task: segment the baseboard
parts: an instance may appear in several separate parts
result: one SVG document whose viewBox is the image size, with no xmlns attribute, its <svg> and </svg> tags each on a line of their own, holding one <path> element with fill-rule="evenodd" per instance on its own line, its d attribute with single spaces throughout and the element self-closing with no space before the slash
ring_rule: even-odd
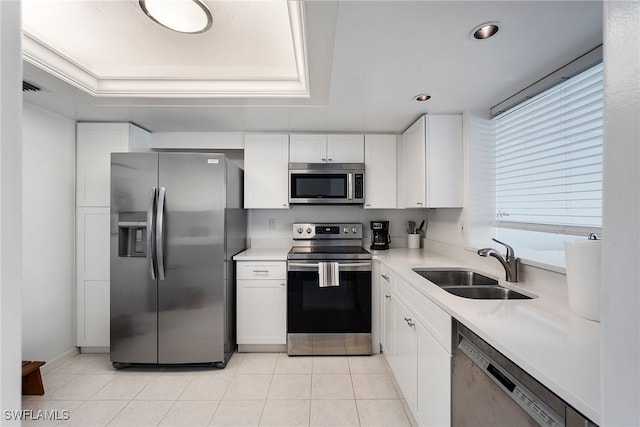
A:
<svg viewBox="0 0 640 427">
<path fill-rule="evenodd" d="M 287 353 L 287 344 L 238 344 L 238 353 L 249 352 L 282 352 Z"/>
<path fill-rule="evenodd" d="M 51 360 L 47 361 L 45 365 L 40 368 L 41 373 L 46 373 L 55 369 L 63 364 L 67 361 L 79 354 L 79 348 L 75 347 L 71 349 Z"/>
<path fill-rule="evenodd" d="M 95 346 L 97 347 L 80 347 L 80 353 L 85 354 L 106 354 L 110 353 L 110 347 L 99 347 Z"/>
</svg>

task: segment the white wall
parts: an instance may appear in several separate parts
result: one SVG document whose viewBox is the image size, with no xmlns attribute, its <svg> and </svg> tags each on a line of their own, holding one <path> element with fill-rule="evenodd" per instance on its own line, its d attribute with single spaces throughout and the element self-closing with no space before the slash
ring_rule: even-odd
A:
<svg viewBox="0 0 640 427">
<path fill-rule="evenodd" d="M 23 112 L 23 281 L 22 340 L 23 359 L 50 361 L 74 348 L 74 274 L 75 172 L 75 121 L 25 102 Z"/>
<path fill-rule="evenodd" d="M 605 30 L 604 35 L 604 72 L 605 86 L 604 157 L 603 266 L 602 361 L 601 377 L 602 391 L 602 408 L 601 425 L 640 425 L 640 189 L 640 31 L 640 2 L 604 1 Z"/>
<path fill-rule="evenodd" d="M 21 263 L 22 259 L 21 178 L 21 129 L 22 97 L 20 86 L 22 72 L 21 53 L 20 2 L 14 1 L 0 1 L 0 191 L 0 409 L 3 411 L 1 425 L 20 425 L 19 421 L 5 419 L 4 410 L 19 410 L 21 406 L 21 374 L 20 370 L 21 350 Z"/>
</svg>

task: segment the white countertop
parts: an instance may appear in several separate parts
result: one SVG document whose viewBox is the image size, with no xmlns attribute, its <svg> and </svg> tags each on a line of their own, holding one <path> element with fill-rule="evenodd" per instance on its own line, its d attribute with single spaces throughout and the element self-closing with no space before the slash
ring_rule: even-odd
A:
<svg viewBox="0 0 640 427">
<path fill-rule="evenodd" d="M 287 254 L 291 248 L 287 248 L 249 248 L 244 251 L 237 254 L 233 257 L 233 260 L 238 261 L 287 261 Z"/>
<path fill-rule="evenodd" d="M 486 341 L 592 421 L 599 424 L 600 420 L 600 323 L 583 319 L 569 312 L 567 299 L 562 297 L 563 293 L 544 284 L 520 282 L 513 284 L 500 280 L 501 285 L 517 289 L 526 294 L 535 294 L 537 298 L 526 300 L 476 300 L 463 298 L 450 294 L 412 271 L 412 267 L 467 267 L 476 271 L 482 271 L 465 265 L 454 259 L 420 249 L 392 249 L 387 251 L 377 251 L 374 256 L 435 303 Z"/>
</svg>

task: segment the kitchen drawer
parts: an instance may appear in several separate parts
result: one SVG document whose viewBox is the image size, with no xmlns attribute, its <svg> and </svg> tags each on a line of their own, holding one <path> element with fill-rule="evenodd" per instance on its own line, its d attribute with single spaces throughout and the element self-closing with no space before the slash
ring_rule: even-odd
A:
<svg viewBox="0 0 640 427">
<path fill-rule="evenodd" d="M 286 279 L 287 273 L 286 262 L 272 261 L 241 261 L 237 263 L 237 279 Z"/>
<path fill-rule="evenodd" d="M 415 314 L 416 320 L 420 322 L 425 328 L 442 346 L 447 352 L 451 353 L 451 316 L 422 294 L 411 285 L 398 277 L 396 281 L 396 291 L 398 295 L 412 310 Z"/>
<path fill-rule="evenodd" d="M 391 292 L 395 292 L 395 274 L 387 266 L 380 262 L 380 283 L 384 284 L 388 287 Z"/>
</svg>

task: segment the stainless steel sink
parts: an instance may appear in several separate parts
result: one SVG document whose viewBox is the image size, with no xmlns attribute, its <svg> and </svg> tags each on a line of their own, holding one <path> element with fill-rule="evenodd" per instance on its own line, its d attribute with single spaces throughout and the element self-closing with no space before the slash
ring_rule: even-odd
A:
<svg viewBox="0 0 640 427">
<path fill-rule="evenodd" d="M 532 298 L 514 290 L 499 285 L 497 280 L 492 278 L 470 270 L 454 269 L 414 268 L 413 271 L 450 293 L 457 296 L 473 299 L 530 299 Z"/>
<path fill-rule="evenodd" d="M 445 290 L 450 293 L 461 297 L 473 299 L 532 299 L 530 297 L 508 288 L 500 286 L 489 286 L 482 285 L 478 286 L 449 286 L 441 287 Z"/>
<path fill-rule="evenodd" d="M 466 286 L 489 285 L 498 286 L 498 280 L 483 275 L 474 271 L 464 270 L 438 269 L 424 268 L 414 268 L 413 271 L 439 286 Z"/>
</svg>

